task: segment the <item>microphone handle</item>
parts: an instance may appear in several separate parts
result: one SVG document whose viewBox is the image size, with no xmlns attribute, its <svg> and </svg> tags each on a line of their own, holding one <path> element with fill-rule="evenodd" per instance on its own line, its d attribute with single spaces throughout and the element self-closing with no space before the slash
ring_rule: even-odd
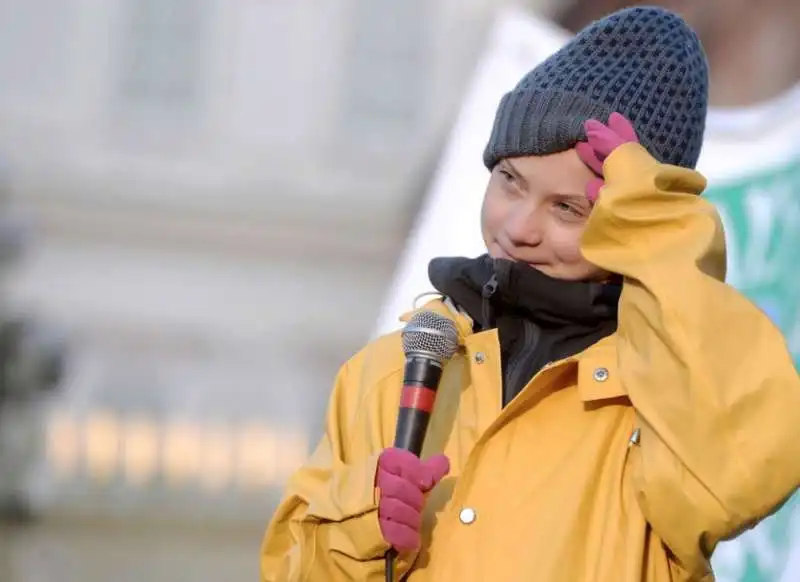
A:
<svg viewBox="0 0 800 582">
<path fill-rule="evenodd" d="M 430 418 L 443 370 L 439 360 L 420 354 L 411 354 L 406 357 L 402 391 L 395 436 L 394 447 L 406 450 L 419 457 L 422 450 Z M 385 555 L 385 582 L 396 582 L 395 563 L 398 553 L 392 547 Z"/>
<path fill-rule="evenodd" d="M 418 457 L 421 453 L 431 413 L 435 402 L 436 394 L 442 375 L 442 365 L 438 360 L 418 354 L 410 354 L 406 359 L 400 405 L 396 428 L 394 447 L 407 450 Z"/>
</svg>

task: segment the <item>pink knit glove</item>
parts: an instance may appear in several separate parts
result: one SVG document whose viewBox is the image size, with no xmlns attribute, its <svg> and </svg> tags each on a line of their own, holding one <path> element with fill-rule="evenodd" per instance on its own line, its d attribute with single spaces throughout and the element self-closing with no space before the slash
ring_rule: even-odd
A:
<svg viewBox="0 0 800 582">
<path fill-rule="evenodd" d="M 639 139 L 630 121 L 620 114 L 615 112 L 609 116 L 608 126 L 597 120 L 590 119 L 583 124 L 587 137 L 587 142 L 579 142 L 576 146 L 576 151 L 583 162 L 599 176 L 589 181 L 586 188 L 587 197 L 593 202 L 598 198 L 600 188 L 604 185 L 603 177 L 603 162 L 616 148 L 625 143 L 633 142 L 638 143 Z"/>
<path fill-rule="evenodd" d="M 450 470 L 449 460 L 443 455 L 437 455 L 423 461 L 408 451 L 395 448 L 390 448 L 383 451 L 379 458 L 376 479 L 376 486 L 380 492 L 378 515 L 381 532 L 386 542 L 400 552 L 417 550 L 420 546 L 420 534 L 424 494 L 431 490 Z"/>
</svg>

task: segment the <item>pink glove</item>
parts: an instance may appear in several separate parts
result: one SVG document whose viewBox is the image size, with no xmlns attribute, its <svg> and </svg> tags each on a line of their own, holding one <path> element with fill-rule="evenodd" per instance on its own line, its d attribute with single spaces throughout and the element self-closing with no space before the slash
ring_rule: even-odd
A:
<svg viewBox="0 0 800 582">
<path fill-rule="evenodd" d="M 449 460 L 443 455 L 437 455 L 423 461 L 411 453 L 402 449 L 390 448 L 383 451 L 379 457 L 376 484 L 380 492 L 378 514 L 381 532 L 385 540 L 398 551 L 412 551 L 420 548 L 420 532 L 424 494 L 431 490 L 450 470 Z"/>
<path fill-rule="evenodd" d="M 597 120 L 587 120 L 584 125 L 587 137 L 587 142 L 579 142 L 576 146 L 576 151 L 583 162 L 600 177 L 590 180 L 586 188 L 587 196 L 592 203 L 598 198 L 600 188 L 605 184 L 602 178 L 603 162 L 616 148 L 625 143 L 633 142 L 638 143 L 639 139 L 630 121 L 620 114 L 615 112 L 609 116 L 608 126 Z"/>
</svg>

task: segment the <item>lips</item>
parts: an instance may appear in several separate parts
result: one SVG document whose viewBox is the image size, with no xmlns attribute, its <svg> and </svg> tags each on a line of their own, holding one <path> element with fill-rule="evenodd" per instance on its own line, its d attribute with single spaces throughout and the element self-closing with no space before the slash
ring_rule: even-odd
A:
<svg viewBox="0 0 800 582">
<path fill-rule="evenodd" d="M 493 258 L 499 259 L 503 259 L 515 262 L 521 262 L 537 270 L 546 274 L 550 273 L 550 265 L 547 263 L 541 263 L 526 261 L 516 258 L 510 254 L 503 248 L 501 244 L 496 241 L 491 245 L 490 253 Z"/>
</svg>

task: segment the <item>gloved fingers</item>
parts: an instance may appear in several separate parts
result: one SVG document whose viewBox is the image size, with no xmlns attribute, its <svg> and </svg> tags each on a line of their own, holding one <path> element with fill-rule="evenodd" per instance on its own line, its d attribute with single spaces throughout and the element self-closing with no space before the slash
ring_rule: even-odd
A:
<svg viewBox="0 0 800 582">
<path fill-rule="evenodd" d="M 376 484 L 380 492 L 380 499 L 379 503 L 382 504 L 384 499 L 396 499 L 401 500 L 408 505 L 418 511 L 422 509 L 424 502 L 424 495 L 422 490 L 415 484 L 410 482 L 402 477 L 386 472 L 383 473 L 379 472 Z"/>
<path fill-rule="evenodd" d="M 418 488 L 422 488 L 425 484 L 427 480 L 424 468 L 421 460 L 410 452 L 402 449 L 394 448 L 390 448 L 383 451 L 379 461 L 379 468 L 388 473 L 401 477 L 406 480 L 415 484 Z"/>
<path fill-rule="evenodd" d="M 634 127 L 630 121 L 618 112 L 613 112 L 609 117 L 608 127 L 621 137 L 624 142 L 639 142 L 639 139 Z"/>
<path fill-rule="evenodd" d="M 418 532 L 421 526 L 421 512 L 406 504 L 402 500 L 391 498 L 387 498 L 381 501 L 379 509 L 379 519 L 386 521 L 404 525 Z"/>
<path fill-rule="evenodd" d="M 381 528 L 381 532 L 386 542 L 400 552 L 408 552 L 417 550 L 420 546 L 420 536 L 418 532 L 402 524 L 390 521 L 382 521 L 380 524 Z"/>
<path fill-rule="evenodd" d="M 591 202 L 595 202 L 599 196 L 600 190 L 604 185 L 604 180 L 601 178 L 592 178 L 587 184 L 586 189 L 586 193 L 587 197 Z"/>
<path fill-rule="evenodd" d="M 426 460 L 423 464 L 426 480 L 423 484 L 422 490 L 426 492 L 431 490 L 437 484 L 450 472 L 450 460 L 444 455 L 441 454 L 433 456 Z"/>
<path fill-rule="evenodd" d="M 594 150 L 590 144 L 586 142 L 580 142 L 576 144 L 576 150 L 581 161 L 594 172 L 599 175 L 602 175 L 602 161 L 599 160 Z"/>
</svg>

